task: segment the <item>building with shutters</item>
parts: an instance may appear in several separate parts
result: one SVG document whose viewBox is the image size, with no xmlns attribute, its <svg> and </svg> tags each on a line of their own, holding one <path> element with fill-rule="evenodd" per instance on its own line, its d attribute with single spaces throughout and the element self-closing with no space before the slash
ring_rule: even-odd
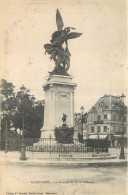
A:
<svg viewBox="0 0 128 195">
<path fill-rule="evenodd" d="M 89 110 L 88 115 L 87 121 L 88 131 L 89 134 L 121 134 L 122 129 L 121 126 L 122 124 L 121 119 L 114 105 L 115 105 L 116 101 L 117 103 L 120 99 L 120 97 L 118 96 L 109 95 L 105 95 L 99 99 L 93 107 Z M 127 110 L 124 115 L 124 125 L 123 130 L 125 134 L 127 131 L 128 126 L 127 121 Z"/>
</svg>

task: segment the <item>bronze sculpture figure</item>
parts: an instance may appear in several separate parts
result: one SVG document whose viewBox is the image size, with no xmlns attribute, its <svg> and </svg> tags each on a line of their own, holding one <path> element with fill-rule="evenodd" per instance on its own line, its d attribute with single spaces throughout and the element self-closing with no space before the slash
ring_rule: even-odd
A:
<svg viewBox="0 0 128 195">
<path fill-rule="evenodd" d="M 73 27 L 67 27 L 63 30 L 64 23 L 63 22 L 62 18 L 58 9 L 57 8 L 56 17 L 56 22 L 58 30 L 53 33 L 52 35 L 52 39 L 49 41 L 51 42 L 50 44 L 46 44 L 44 45 L 45 53 L 46 55 L 46 53 L 50 55 L 50 60 L 54 60 L 55 64 L 55 67 L 53 71 L 49 73 L 51 74 L 50 75 L 56 74 L 63 75 L 69 75 L 67 72 L 70 67 L 70 57 L 71 55 L 68 48 L 68 41 L 69 39 L 73 39 L 78 37 L 82 35 L 82 33 L 72 32 L 70 34 L 70 29 L 75 30 L 75 28 Z M 62 45 L 65 44 L 65 47 Z"/>
</svg>

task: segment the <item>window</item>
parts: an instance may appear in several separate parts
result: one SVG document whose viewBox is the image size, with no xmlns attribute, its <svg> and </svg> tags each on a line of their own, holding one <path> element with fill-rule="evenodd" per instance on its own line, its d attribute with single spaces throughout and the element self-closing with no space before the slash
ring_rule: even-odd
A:
<svg viewBox="0 0 128 195">
<path fill-rule="evenodd" d="M 97 126 L 97 132 L 100 133 L 101 129 L 101 127 L 99 126 Z"/>
<path fill-rule="evenodd" d="M 124 116 L 124 121 L 126 121 L 126 116 Z"/>
<path fill-rule="evenodd" d="M 113 115 L 113 121 L 116 121 L 116 115 Z"/>
<path fill-rule="evenodd" d="M 104 132 L 107 132 L 107 126 L 104 126 Z"/>
<path fill-rule="evenodd" d="M 113 132 L 116 132 L 116 126 L 113 126 Z"/>
<path fill-rule="evenodd" d="M 104 119 L 107 119 L 107 115 L 104 115 Z"/>
<path fill-rule="evenodd" d="M 119 114 L 118 121 L 121 121 L 121 116 Z"/>
<path fill-rule="evenodd" d="M 101 115 L 98 115 L 97 120 L 100 121 L 101 119 Z"/>
<path fill-rule="evenodd" d="M 94 127 L 91 127 L 91 133 L 94 133 Z"/>
<path fill-rule="evenodd" d="M 124 127 L 123 130 L 124 133 L 126 133 L 126 127 Z"/>
</svg>

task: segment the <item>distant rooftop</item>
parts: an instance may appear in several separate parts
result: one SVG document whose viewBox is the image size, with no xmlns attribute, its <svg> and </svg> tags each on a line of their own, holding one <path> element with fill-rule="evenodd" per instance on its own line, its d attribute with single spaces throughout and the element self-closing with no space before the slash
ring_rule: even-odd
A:
<svg viewBox="0 0 128 195">
<path fill-rule="evenodd" d="M 120 98 L 120 96 L 117 96 L 105 94 L 105 95 L 100 98 L 102 98 L 111 97 L 109 96 L 116 98 Z"/>
<path fill-rule="evenodd" d="M 119 101 L 120 97 L 121 96 L 117 96 L 105 94 L 104 96 L 100 97 L 96 103 L 95 103 L 93 107 L 92 105 L 92 107 L 89 111 L 89 112 L 93 111 L 97 111 L 96 110 L 101 108 L 105 110 L 111 109 L 112 105 L 117 101 L 117 98 Z"/>
</svg>

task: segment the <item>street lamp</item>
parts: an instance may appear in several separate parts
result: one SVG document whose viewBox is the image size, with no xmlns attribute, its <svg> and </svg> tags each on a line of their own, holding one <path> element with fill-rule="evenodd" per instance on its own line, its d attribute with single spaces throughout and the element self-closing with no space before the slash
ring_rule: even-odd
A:
<svg viewBox="0 0 128 195">
<path fill-rule="evenodd" d="M 22 83 L 22 86 L 20 88 L 22 95 L 24 95 L 26 91 L 26 89 Z"/>
<path fill-rule="evenodd" d="M 86 124 L 87 120 L 87 113 L 84 114 L 84 109 L 83 105 L 80 109 L 81 111 L 81 115 L 82 129 L 82 137 L 83 139 L 83 135 L 84 125 L 83 127 L 84 121 Z M 87 129 L 86 132 L 86 143 L 85 148 L 86 146 L 86 152 L 88 149 L 88 144 L 87 140 L 88 142 L 87 137 Z"/>
<path fill-rule="evenodd" d="M 120 98 L 124 105 L 124 98 L 126 97 L 123 92 L 121 96 L 120 97 Z"/>
<path fill-rule="evenodd" d="M 21 143 L 20 142 L 21 142 L 20 138 L 21 134 L 21 131 L 18 127 L 17 131 L 19 135 L 19 152 L 20 154 L 20 147 Z"/>
<path fill-rule="evenodd" d="M 83 105 L 80 109 L 82 114 L 84 113 L 84 108 Z"/>
<path fill-rule="evenodd" d="M 75 124 L 77 124 L 77 113 L 75 113 L 74 116 L 75 116 L 74 119 Z"/>
<path fill-rule="evenodd" d="M 81 116 L 82 128 L 82 136 L 83 134 L 83 128 L 84 116 L 83 118 L 84 112 L 84 107 L 83 106 L 80 108 L 81 112 Z"/>
<path fill-rule="evenodd" d="M 5 106 L 5 110 L 4 115 L 6 120 L 5 125 L 5 153 L 9 152 L 8 151 L 8 130 L 7 121 L 8 123 L 7 118 L 7 114 L 8 106 L 8 102 L 6 101 L 4 105 Z"/>
<path fill-rule="evenodd" d="M 25 152 L 26 148 L 25 150 L 24 136 L 24 107 L 25 105 L 24 100 L 24 96 L 26 88 L 22 85 L 23 86 L 19 89 L 21 89 L 21 94 L 20 92 L 18 96 L 17 94 L 17 98 L 19 107 L 19 109 L 22 103 L 22 136 L 20 148 L 21 153 L 20 160 L 26 160 L 26 156 Z"/>
<path fill-rule="evenodd" d="M 33 105 L 35 104 L 35 99 L 36 99 L 33 95 L 31 98 Z"/>
<path fill-rule="evenodd" d="M 82 139 L 82 143 L 85 142 L 84 138 L 83 140 L 84 136 L 83 138 L 83 134 L 84 126 L 83 128 L 84 120 L 84 107 L 83 106 L 80 108 L 81 112 L 81 116 L 82 130 L 82 138 L 80 139 Z M 86 139 L 86 143 L 85 147 L 87 148 L 87 139 Z M 87 149 L 86 148 L 86 150 L 87 150 Z"/>
<path fill-rule="evenodd" d="M 125 108 L 124 101 L 125 95 L 122 93 L 121 97 L 120 95 L 121 103 L 121 113 L 122 127 L 122 137 L 121 146 L 121 150 L 120 154 L 119 159 L 125 159 L 124 150 L 123 138 L 123 134 L 124 122 L 124 116 Z"/>
<path fill-rule="evenodd" d="M 99 133 L 97 129 L 97 154 L 99 154 Z"/>
<path fill-rule="evenodd" d="M 5 125 L 5 153 L 9 152 L 8 151 L 8 130 L 7 121 L 8 123 L 7 118 L 7 112 L 8 106 L 8 102 L 6 101 L 4 105 L 5 105 L 5 111 L 4 115 L 6 120 Z"/>
<path fill-rule="evenodd" d="M 121 123 L 122 121 L 121 128 L 121 132 L 122 136 L 121 143 L 121 149 L 119 159 L 125 159 L 124 148 L 123 139 L 123 135 L 124 131 L 123 133 L 124 123 L 124 115 L 125 111 L 124 98 L 126 97 L 122 92 L 122 95 L 120 97 L 120 102 L 115 103 L 115 106 L 118 113 L 121 117 Z"/>
</svg>

